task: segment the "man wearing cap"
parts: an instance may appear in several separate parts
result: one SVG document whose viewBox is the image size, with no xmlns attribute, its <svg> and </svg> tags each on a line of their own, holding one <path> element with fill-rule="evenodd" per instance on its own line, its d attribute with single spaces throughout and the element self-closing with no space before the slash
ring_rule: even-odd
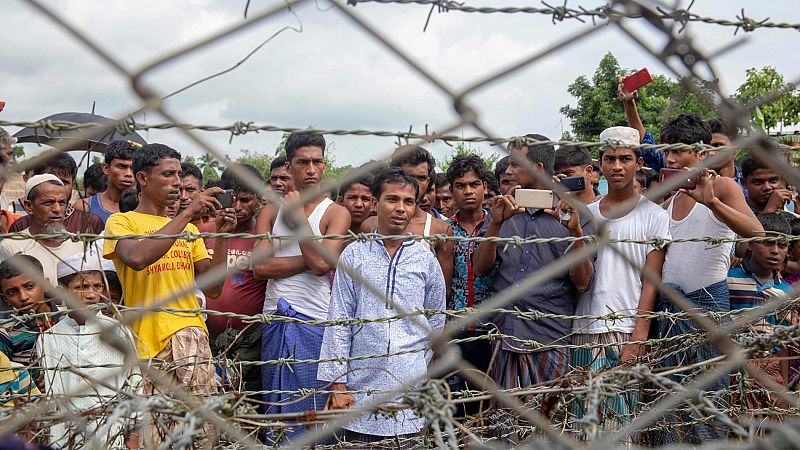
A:
<svg viewBox="0 0 800 450">
<path fill-rule="evenodd" d="M 102 407 L 112 400 L 121 392 L 133 393 L 140 380 L 139 372 L 129 369 L 119 370 L 125 363 L 126 353 L 132 355 L 136 353 L 132 335 L 120 322 L 103 314 L 100 309 L 81 309 L 79 304 L 71 304 L 69 313 L 61 318 L 59 322 L 38 336 L 36 349 L 40 364 L 44 370 L 44 392 L 49 398 L 63 399 L 55 406 L 59 412 L 82 417 L 77 422 L 64 421 L 50 427 L 50 442 L 63 447 L 79 445 L 109 448 L 123 448 L 124 439 L 121 433 L 124 419 L 119 419 L 109 427 L 104 427 L 107 420 L 104 415 L 89 415 L 88 424 L 84 415 L 91 410 Z M 74 300 L 87 307 L 104 303 L 109 296 L 103 278 L 103 268 L 96 254 L 86 254 L 80 252 L 69 255 L 56 266 L 59 285 L 70 294 Z M 91 379 L 102 380 L 102 384 L 90 383 Z M 126 351 L 120 351 L 119 344 L 125 345 Z M 112 346 L 110 336 L 114 337 Z"/>
<path fill-rule="evenodd" d="M 630 127 L 611 127 L 601 132 L 600 139 L 608 144 L 600 149 L 600 166 L 608 181 L 608 194 L 597 201 L 588 205 L 588 209 L 598 221 L 606 221 L 611 240 L 645 240 L 653 238 L 669 239 L 669 217 L 664 209 L 636 192 L 634 186 L 636 171 L 642 167 L 643 161 L 638 146 L 639 132 Z M 629 243 L 613 243 L 599 250 L 595 264 L 595 274 L 589 287 L 579 298 L 575 312 L 579 316 L 602 316 L 615 312 L 625 316 L 652 314 L 657 301 L 658 287 L 641 274 L 645 269 L 660 276 L 666 249 L 656 249 L 649 245 Z M 639 317 L 607 321 L 592 319 L 575 319 L 572 324 L 573 344 L 585 346 L 573 350 L 573 365 L 584 367 L 590 371 L 597 372 L 614 367 L 618 362 L 641 356 L 642 346 L 625 342 L 647 340 L 651 320 Z M 610 398 L 603 404 L 601 421 L 605 429 L 613 429 L 628 421 L 634 410 L 635 397 L 631 391 Z M 582 405 L 578 405 L 577 416 L 583 416 Z"/>
<path fill-rule="evenodd" d="M 25 235 L 56 234 L 65 232 L 64 216 L 69 200 L 63 183 L 57 176 L 50 174 L 41 174 L 29 178 L 25 185 L 23 204 L 29 210 L 30 226 L 20 231 Z M 57 265 L 59 260 L 71 254 L 83 252 L 85 245 L 81 242 L 75 242 L 61 238 L 54 238 L 38 240 L 30 239 L 11 239 L 7 238 L 0 241 L 0 262 L 15 254 L 24 254 L 32 256 L 39 260 L 43 267 L 45 277 L 52 286 L 57 286 Z"/>
</svg>

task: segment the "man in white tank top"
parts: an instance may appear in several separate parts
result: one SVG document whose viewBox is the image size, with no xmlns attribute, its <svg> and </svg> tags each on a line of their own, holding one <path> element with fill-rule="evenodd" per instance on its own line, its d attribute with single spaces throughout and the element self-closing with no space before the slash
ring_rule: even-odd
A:
<svg viewBox="0 0 800 450">
<path fill-rule="evenodd" d="M 681 189 L 665 203 L 670 219 L 670 232 L 673 239 L 705 237 L 726 238 L 756 236 L 763 228 L 747 205 L 744 195 L 737 182 L 707 169 L 700 174 L 695 190 Z M 662 275 L 662 282 L 685 296 L 693 306 L 703 311 L 728 312 L 730 308 L 726 279 L 729 266 L 732 243 L 711 247 L 705 242 L 672 243 L 667 250 Z M 711 127 L 696 114 L 682 115 L 672 119 L 662 130 L 660 138 L 662 144 L 709 144 L 711 140 Z M 674 353 L 663 362 L 665 367 L 694 364 L 717 356 L 718 352 L 709 344 L 686 348 L 683 342 L 675 340 L 674 348 L 665 343 L 662 352 Z M 683 430 L 677 430 L 677 423 L 688 423 L 685 417 L 668 419 L 672 431 L 664 436 L 666 442 L 673 442 L 677 436 L 687 436 L 691 442 L 701 442 L 725 435 L 727 429 L 720 424 L 707 423 Z M 700 166 L 707 153 L 684 150 L 666 150 L 664 154 L 667 167 L 680 169 Z M 659 323 L 660 337 L 671 337 L 695 331 L 694 322 L 664 320 Z M 681 310 L 663 297 L 658 308 L 663 311 L 677 313 Z M 708 387 L 709 392 L 724 389 L 728 386 L 728 377 L 721 377 L 720 381 Z M 691 370 L 675 376 L 677 382 L 697 373 Z"/>
<path fill-rule="evenodd" d="M 338 257 L 346 244 L 345 240 L 301 240 L 261 240 L 254 248 L 254 254 L 271 255 L 254 263 L 254 276 L 268 278 L 263 313 L 277 316 L 279 320 L 262 326 L 262 361 L 283 359 L 314 360 L 319 358 L 324 327 L 289 322 L 284 319 L 290 317 L 303 320 L 327 320 L 330 297 L 330 273 L 337 265 L 322 257 L 324 249 Z M 289 136 L 285 145 L 288 170 L 293 179 L 295 190 L 285 193 L 284 205 L 291 204 L 308 191 L 318 191 L 316 197 L 295 210 L 288 210 L 286 206 L 268 205 L 263 208 L 257 220 L 256 232 L 283 236 L 290 235 L 299 236 L 337 234 L 345 234 L 350 226 L 350 215 L 344 207 L 334 203 L 320 191 L 319 185 L 325 170 L 325 140 L 321 135 L 299 131 Z M 317 380 L 317 363 L 269 365 L 262 366 L 262 389 L 278 391 L 321 390 L 325 385 Z M 264 395 L 268 414 L 316 410 L 322 410 L 327 399 L 324 395 L 303 395 L 297 393 Z M 306 218 L 295 228 L 287 215 Z"/>
</svg>

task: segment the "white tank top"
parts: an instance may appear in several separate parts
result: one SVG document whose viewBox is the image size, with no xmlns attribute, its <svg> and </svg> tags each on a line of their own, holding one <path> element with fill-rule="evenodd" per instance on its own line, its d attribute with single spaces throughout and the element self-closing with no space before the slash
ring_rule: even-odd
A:
<svg viewBox="0 0 800 450">
<path fill-rule="evenodd" d="M 278 279 L 269 279 L 267 283 L 263 313 L 270 314 L 276 312 L 279 298 L 283 298 L 298 312 L 314 319 L 323 320 L 327 318 L 330 299 L 330 279 L 328 275 L 316 276 L 311 269 L 290 277 Z M 325 197 L 315 208 L 307 219 L 315 236 L 321 236 L 320 222 L 327 208 L 333 203 L 329 198 Z M 301 252 L 298 242 L 294 240 L 273 241 L 275 257 L 300 256 Z M 283 210 L 279 209 L 275 221 L 272 234 L 277 235 L 290 235 L 295 234 L 283 218 Z"/>
<path fill-rule="evenodd" d="M 432 223 L 433 215 L 429 213 L 426 213 L 426 220 L 423 231 L 423 236 L 428 237 L 430 233 Z M 433 247 L 431 242 L 423 239 L 419 241 L 429 249 L 427 250 L 434 251 Z"/>
<path fill-rule="evenodd" d="M 726 243 L 712 248 L 708 242 L 671 243 L 667 251 L 662 273 L 663 282 L 678 285 L 687 294 L 727 279 L 727 273 L 730 266 L 730 257 L 733 243 Z M 673 220 L 673 208 L 677 196 L 673 196 L 667 210 L 670 222 L 670 234 L 673 239 L 682 239 L 708 236 L 722 238 L 734 238 L 735 234 L 729 227 L 718 220 L 710 209 L 704 205 L 697 203 L 683 220 Z"/>
</svg>

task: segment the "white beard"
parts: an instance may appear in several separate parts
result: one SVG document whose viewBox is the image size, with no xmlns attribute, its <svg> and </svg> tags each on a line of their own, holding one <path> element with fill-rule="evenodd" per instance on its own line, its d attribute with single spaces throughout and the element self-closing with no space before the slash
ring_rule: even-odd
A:
<svg viewBox="0 0 800 450">
<path fill-rule="evenodd" d="M 51 222 L 53 223 L 48 223 L 44 225 L 39 229 L 42 234 L 56 234 L 66 232 L 65 227 L 63 222 Z"/>
</svg>

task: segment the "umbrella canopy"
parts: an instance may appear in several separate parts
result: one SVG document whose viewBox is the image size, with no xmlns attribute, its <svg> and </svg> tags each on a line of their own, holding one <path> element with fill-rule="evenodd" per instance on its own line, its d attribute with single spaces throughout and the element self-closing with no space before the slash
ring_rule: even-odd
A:
<svg viewBox="0 0 800 450">
<path fill-rule="evenodd" d="M 19 143 L 31 143 L 46 144 L 52 146 L 58 146 L 64 151 L 78 151 L 83 150 L 87 151 L 104 152 L 107 144 L 116 140 L 127 140 L 145 145 L 146 141 L 137 133 L 121 134 L 117 127 L 117 121 L 106 117 L 88 113 L 69 112 L 52 115 L 39 120 L 43 122 L 49 121 L 55 124 L 59 122 L 71 122 L 83 124 L 94 123 L 102 126 L 60 131 L 54 131 L 40 127 L 27 127 L 14 134 Z"/>
</svg>

